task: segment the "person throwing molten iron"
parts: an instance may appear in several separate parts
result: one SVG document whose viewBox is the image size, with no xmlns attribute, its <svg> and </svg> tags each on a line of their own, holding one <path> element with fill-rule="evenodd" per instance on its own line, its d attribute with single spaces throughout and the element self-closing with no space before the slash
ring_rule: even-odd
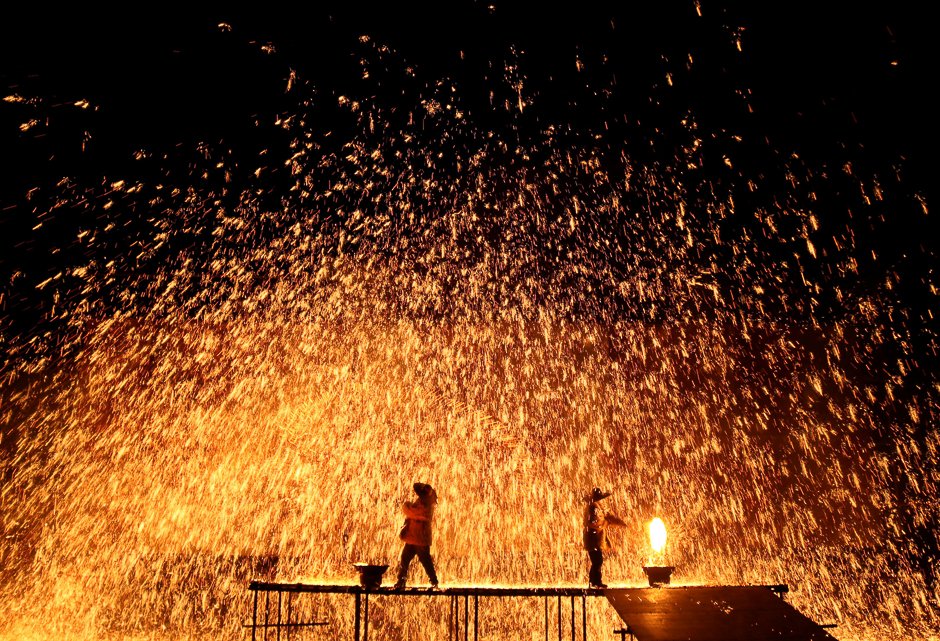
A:
<svg viewBox="0 0 940 641">
<path fill-rule="evenodd" d="M 599 505 L 600 501 L 610 496 L 610 492 L 605 492 L 595 486 L 585 498 L 587 502 L 584 512 L 583 525 L 584 523 L 583 536 L 584 546 L 588 553 L 590 561 L 589 579 L 590 587 L 595 588 L 607 588 L 606 584 L 602 580 L 602 567 L 604 559 L 604 553 L 610 549 L 607 533 L 607 527 L 611 525 L 620 526 L 627 525 L 621 518 L 607 511 Z"/>
<path fill-rule="evenodd" d="M 401 589 L 405 587 L 407 574 L 411 561 L 417 556 L 429 578 L 432 589 L 437 588 L 438 580 L 430 550 L 432 539 L 432 525 L 435 506 L 437 502 L 437 493 L 431 485 L 423 483 L 415 483 L 413 488 L 418 497 L 415 501 L 403 503 L 403 509 L 405 516 L 405 521 L 399 536 L 404 543 L 397 581 L 394 589 Z"/>
</svg>

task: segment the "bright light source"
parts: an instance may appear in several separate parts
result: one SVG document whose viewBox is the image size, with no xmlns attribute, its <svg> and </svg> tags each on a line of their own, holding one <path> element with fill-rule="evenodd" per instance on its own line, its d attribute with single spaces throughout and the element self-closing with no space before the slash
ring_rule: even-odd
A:
<svg viewBox="0 0 940 641">
<path fill-rule="evenodd" d="M 649 524 L 650 542 L 655 553 L 661 553 L 666 543 L 667 535 L 664 523 L 659 517 L 655 517 Z"/>
</svg>

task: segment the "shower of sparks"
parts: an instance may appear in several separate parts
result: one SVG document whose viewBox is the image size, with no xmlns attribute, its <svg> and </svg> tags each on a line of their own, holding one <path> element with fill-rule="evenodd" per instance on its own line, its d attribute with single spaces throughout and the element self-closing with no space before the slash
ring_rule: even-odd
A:
<svg viewBox="0 0 940 641">
<path fill-rule="evenodd" d="M 5 616 L 0 632 L 12 638 L 197 637 L 243 639 L 247 581 L 254 576 L 286 581 L 356 582 L 353 562 L 398 563 L 400 506 L 418 479 L 438 490 L 434 551 L 442 584 L 587 584 L 587 558 L 580 545 L 581 496 L 592 486 L 614 487 L 610 508 L 634 527 L 620 529 L 604 575 L 614 584 L 643 586 L 647 514 L 659 513 L 671 523 L 670 558 L 678 583 L 789 583 L 792 603 L 821 622 L 837 622 L 842 640 L 936 629 L 936 586 L 914 562 L 912 534 L 938 517 L 937 431 L 924 426 L 935 415 L 938 387 L 916 384 L 916 349 L 937 345 L 928 325 L 893 294 L 913 276 L 888 268 L 879 286 L 861 285 L 882 266 L 868 250 L 856 249 L 857 228 L 829 224 L 826 192 L 847 193 L 855 220 L 884 210 L 895 183 L 853 171 L 852 162 L 819 168 L 790 157 L 776 175 L 748 176 L 732 158 L 708 155 L 735 143 L 700 131 L 690 115 L 671 160 L 635 159 L 618 134 L 560 124 L 532 126 L 521 70 L 511 65 L 490 100 L 517 135 L 499 135 L 475 121 L 456 87 L 442 80 L 422 88 L 409 108 L 387 106 L 369 95 L 321 95 L 292 72 L 288 86 L 299 107 L 276 121 L 288 151 L 271 144 L 248 169 L 221 145 L 196 148 L 187 165 L 151 178 L 161 159 L 140 152 L 148 177 L 110 176 L 90 185 L 64 178 L 37 216 L 36 229 L 66 215 L 82 221 L 71 248 L 83 257 L 39 285 L 54 304 L 48 318 L 11 353 L 0 383 L 8 475 L 2 493 Z M 373 606 L 387 638 L 420 638 L 433 605 L 402 599 Z M 388 51 L 366 39 L 362 81 L 379 83 Z M 491 639 L 514 619 L 500 614 L 517 605 L 499 602 L 484 623 Z M 339 110 L 349 122 L 348 132 L 317 127 L 318 110 Z M 333 620 L 337 636 L 351 624 L 327 598 L 313 614 Z M 591 613 L 592 636 L 603 637 L 608 613 Z"/>
</svg>

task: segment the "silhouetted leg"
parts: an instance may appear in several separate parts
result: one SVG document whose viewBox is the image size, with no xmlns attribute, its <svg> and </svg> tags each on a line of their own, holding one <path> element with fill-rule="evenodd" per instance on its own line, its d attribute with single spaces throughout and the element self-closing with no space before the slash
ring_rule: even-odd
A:
<svg viewBox="0 0 940 641">
<path fill-rule="evenodd" d="M 417 548 L 417 555 L 425 570 L 433 587 L 438 584 L 438 580 L 435 569 L 433 559 L 430 552 L 430 546 L 421 546 Z"/>
<path fill-rule="evenodd" d="M 398 576 L 396 587 L 404 587 L 409 567 L 412 560 L 418 552 L 418 547 L 407 543 L 403 546 Z"/>
<path fill-rule="evenodd" d="M 589 581 L 591 586 L 603 587 L 602 574 L 603 554 L 601 550 L 597 549 L 588 550 L 588 552 L 591 564 L 589 574 Z"/>
</svg>

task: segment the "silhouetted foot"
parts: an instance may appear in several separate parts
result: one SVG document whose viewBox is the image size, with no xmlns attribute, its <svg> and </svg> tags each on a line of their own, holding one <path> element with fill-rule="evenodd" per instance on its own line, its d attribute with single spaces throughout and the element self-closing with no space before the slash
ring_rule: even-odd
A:
<svg viewBox="0 0 940 641">
<path fill-rule="evenodd" d="M 437 582 L 433 583 L 429 586 L 428 591 L 434 591 L 439 589 L 439 586 Z"/>
<path fill-rule="evenodd" d="M 590 588 L 601 589 L 608 588 L 607 584 L 601 583 L 591 583 Z"/>
<path fill-rule="evenodd" d="M 404 589 L 405 587 L 405 581 L 403 580 L 398 580 L 394 585 L 394 589 L 399 590 Z"/>
</svg>

